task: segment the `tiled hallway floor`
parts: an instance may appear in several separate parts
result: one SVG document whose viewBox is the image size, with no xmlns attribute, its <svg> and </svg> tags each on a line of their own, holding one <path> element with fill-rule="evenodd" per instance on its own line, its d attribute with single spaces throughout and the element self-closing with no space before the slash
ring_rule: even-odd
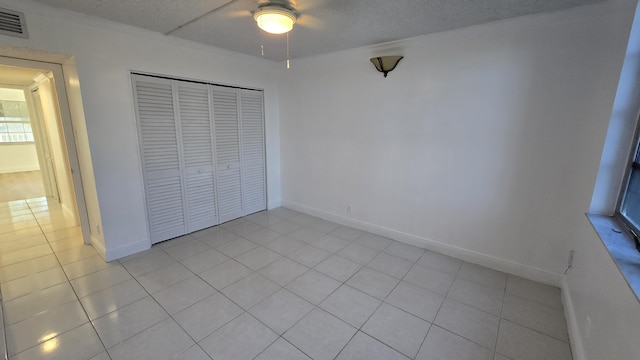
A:
<svg viewBox="0 0 640 360">
<path fill-rule="evenodd" d="M 82 245 L 77 228 L 65 228 L 59 209 L 46 216 L 42 200 L 0 204 L 0 275 L 9 359 L 213 359 L 217 360 L 268 359 L 444 359 L 448 360 L 571 359 L 559 289 L 522 279 L 282 208 L 253 215 L 153 246 L 149 251 L 106 264 L 90 246 Z"/>
</svg>

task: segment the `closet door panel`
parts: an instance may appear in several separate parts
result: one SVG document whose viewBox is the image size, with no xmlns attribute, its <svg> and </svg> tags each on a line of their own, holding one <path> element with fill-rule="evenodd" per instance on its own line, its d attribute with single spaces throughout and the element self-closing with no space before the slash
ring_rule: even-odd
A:
<svg viewBox="0 0 640 360">
<path fill-rule="evenodd" d="M 242 130 L 241 134 L 242 144 L 242 168 L 244 216 L 245 215 L 266 209 L 266 190 L 265 167 L 265 141 L 263 111 L 263 101 L 262 92 L 258 91 L 243 90 L 240 92 L 241 102 L 241 107 Z"/>
<path fill-rule="evenodd" d="M 241 161 L 240 148 L 240 129 L 237 90 L 213 86 L 212 93 L 215 130 L 215 143 L 217 170 L 217 186 L 219 217 L 219 222 L 222 223 L 240 217 L 244 215 L 242 199 L 242 183 L 240 165 Z"/>
<path fill-rule="evenodd" d="M 217 205 L 215 190 L 213 135 L 211 116 L 209 89 L 207 85 L 189 83 L 176 81 L 181 129 L 185 178 L 188 232 L 192 232 L 218 224 Z"/>
<path fill-rule="evenodd" d="M 140 146 L 141 150 L 149 226 L 152 244 L 184 234 L 186 230 L 186 220 L 184 215 L 183 190 L 180 161 L 178 131 L 176 121 L 172 87 L 169 80 L 151 78 L 135 75 L 134 80 L 134 94 L 138 119 Z"/>
</svg>

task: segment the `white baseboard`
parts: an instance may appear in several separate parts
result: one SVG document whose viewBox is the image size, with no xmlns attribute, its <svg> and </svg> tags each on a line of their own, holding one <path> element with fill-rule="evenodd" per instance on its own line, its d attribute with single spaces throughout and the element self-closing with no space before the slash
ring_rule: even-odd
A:
<svg viewBox="0 0 640 360">
<path fill-rule="evenodd" d="M 564 306 L 564 310 L 570 342 L 572 354 L 574 360 L 586 360 L 586 358 L 580 334 L 574 307 L 566 276 L 562 276 L 561 287 L 562 299 Z"/>
<path fill-rule="evenodd" d="M 91 234 L 90 241 L 91 239 L 91 244 L 101 257 L 107 261 L 106 258 L 106 249 L 103 242 L 99 239 Z"/>
<path fill-rule="evenodd" d="M 282 202 L 279 200 L 275 201 L 273 201 L 268 203 L 267 208 L 269 210 L 277 208 L 281 206 L 282 206 Z"/>
<path fill-rule="evenodd" d="M 122 258 L 151 248 L 151 243 L 148 238 L 144 240 L 142 240 L 112 249 L 107 249 L 105 253 L 105 260 L 108 262 Z"/>
<path fill-rule="evenodd" d="M 453 257 L 472 263 L 538 282 L 555 286 L 560 287 L 562 276 L 559 274 L 520 264 L 507 260 L 446 244 L 425 238 L 365 222 L 357 219 L 349 218 L 339 215 L 288 201 L 282 201 L 282 206 L 304 213 L 341 224 L 386 237 L 405 243 Z"/>
</svg>

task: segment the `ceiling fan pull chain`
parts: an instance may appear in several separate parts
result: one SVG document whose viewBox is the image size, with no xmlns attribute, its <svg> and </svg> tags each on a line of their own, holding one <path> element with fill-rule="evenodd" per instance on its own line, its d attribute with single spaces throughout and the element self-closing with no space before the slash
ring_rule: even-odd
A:
<svg viewBox="0 0 640 360">
<path fill-rule="evenodd" d="M 289 34 L 287 31 L 286 36 L 286 58 L 287 56 L 286 65 L 287 69 L 290 69 L 290 63 L 289 46 Z"/>
</svg>

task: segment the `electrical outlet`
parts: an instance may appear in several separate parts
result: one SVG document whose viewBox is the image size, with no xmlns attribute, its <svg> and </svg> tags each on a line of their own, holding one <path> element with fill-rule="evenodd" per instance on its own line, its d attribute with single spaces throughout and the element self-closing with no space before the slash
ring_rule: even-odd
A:
<svg viewBox="0 0 640 360">
<path fill-rule="evenodd" d="M 347 205 L 346 210 L 347 213 L 350 214 L 352 213 L 352 207 L 351 205 Z"/>
</svg>

